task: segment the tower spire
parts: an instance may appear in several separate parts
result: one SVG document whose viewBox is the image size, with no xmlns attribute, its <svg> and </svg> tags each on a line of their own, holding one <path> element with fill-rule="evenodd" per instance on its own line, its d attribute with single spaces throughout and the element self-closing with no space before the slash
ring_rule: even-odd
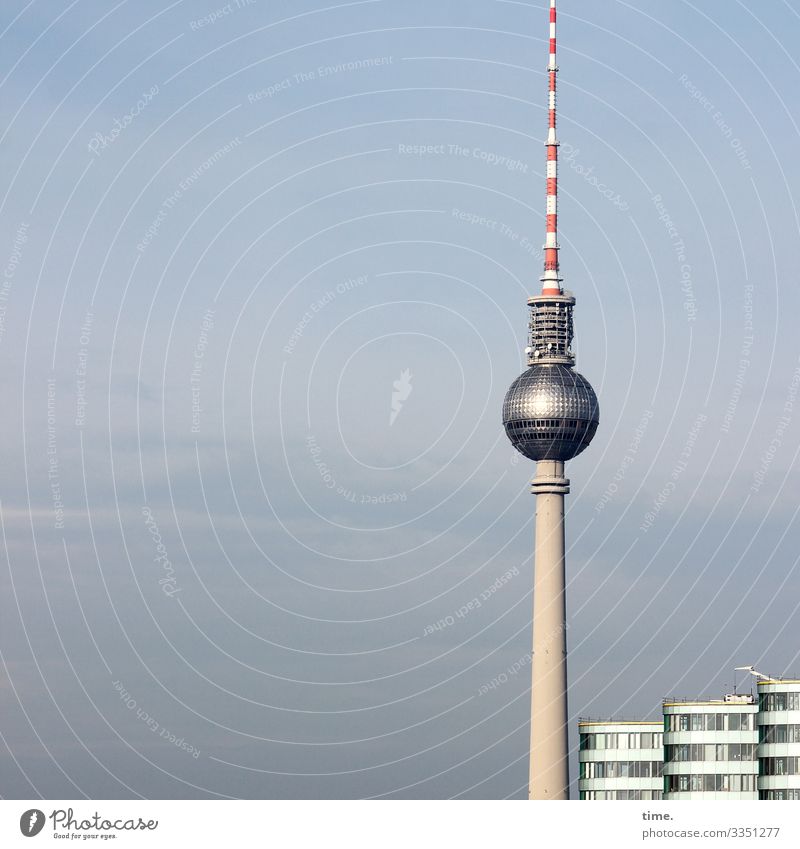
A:
<svg viewBox="0 0 800 849">
<path fill-rule="evenodd" d="M 558 221 L 558 150 L 559 144 L 556 133 L 556 122 L 557 64 L 557 48 L 556 29 L 557 15 L 556 0 L 550 0 L 550 27 L 548 72 L 549 84 L 549 126 L 546 144 L 547 150 L 546 182 L 547 187 L 545 260 L 543 278 L 541 278 L 543 295 L 558 295 L 562 293 L 559 262 L 559 246 L 557 241 Z"/>
</svg>

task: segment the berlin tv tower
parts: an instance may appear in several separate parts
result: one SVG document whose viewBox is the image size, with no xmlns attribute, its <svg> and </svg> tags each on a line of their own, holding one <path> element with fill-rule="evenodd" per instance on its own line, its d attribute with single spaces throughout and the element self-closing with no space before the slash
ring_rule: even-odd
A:
<svg viewBox="0 0 800 849">
<path fill-rule="evenodd" d="M 541 295 L 530 297 L 529 345 L 526 350 L 529 368 L 510 386 L 503 404 L 503 422 L 507 436 L 518 451 L 538 464 L 530 487 L 536 499 L 530 764 L 529 798 L 533 800 L 560 800 L 569 799 L 564 496 L 569 493 L 569 482 L 564 475 L 566 461 L 575 457 L 589 445 L 600 422 L 597 396 L 588 381 L 574 370 L 575 358 L 572 350 L 574 297 L 562 288 L 557 237 L 557 169 L 559 144 L 556 134 L 556 0 L 550 0 L 549 123 L 547 142 L 547 200 L 545 261 Z"/>
</svg>

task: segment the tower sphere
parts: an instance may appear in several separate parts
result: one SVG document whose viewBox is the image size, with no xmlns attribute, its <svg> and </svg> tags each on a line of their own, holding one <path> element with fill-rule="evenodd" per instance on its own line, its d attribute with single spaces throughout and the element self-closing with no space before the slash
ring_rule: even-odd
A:
<svg viewBox="0 0 800 849">
<path fill-rule="evenodd" d="M 532 460 L 570 460 L 582 452 L 591 442 L 599 423 L 599 406 L 595 392 L 587 380 L 566 364 L 535 364 L 516 379 L 507 392 L 503 406 L 503 424 L 509 440 L 520 453 Z"/>
</svg>

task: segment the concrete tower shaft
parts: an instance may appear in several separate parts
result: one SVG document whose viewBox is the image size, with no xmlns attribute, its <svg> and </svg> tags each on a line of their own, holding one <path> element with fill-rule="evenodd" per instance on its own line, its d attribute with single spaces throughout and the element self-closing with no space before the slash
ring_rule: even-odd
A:
<svg viewBox="0 0 800 849">
<path fill-rule="evenodd" d="M 561 800 L 569 798 L 566 611 L 564 496 L 569 493 L 569 482 L 564 476 L 564 461 L 538 461 L 531 488 L 536 497 L 532 678 L 529 796 L 530 800 Z"/>
</svg>

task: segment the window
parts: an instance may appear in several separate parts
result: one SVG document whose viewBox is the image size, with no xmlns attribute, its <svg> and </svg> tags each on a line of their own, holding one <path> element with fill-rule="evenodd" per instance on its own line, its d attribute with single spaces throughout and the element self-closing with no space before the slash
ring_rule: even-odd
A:
<svg viewBox="0 0 800 849">
<path fill-rule="evenodd" d="M 665 762 L 709 762 L 735 760 L 753 760 L 754 744 L 670 744 L 665 747 Z"/>
<path fill-rule="evenodd" d="M 751 720 L 753 714 L 744 713 L 739 714 L 728 714 L 728 727 L 730 731 L 743 730 L 752 730 L 754 727 Z"/>
<path fill-rule="evenodd" d="M 667 745 L 665 750 L 666 762 L 684 762 L 690 760 L 690 748 L 688 744 L 677 744 L 675 745 Z"/>
<path fill-rule="evenodd" d="M 663 749 L 663 734 L 659 732 L 650 734 L 644 735 L 642 736 L 646 739 L 643 739 L 642 748 L 653 749 Z"/>
<path fill-rule="evenodd" d="M 691 714 L 691 731 L 699 731 L 704 730 L 704 716 L 701 714 Z"/>
<path fill-rule="evenodd" d="M 796 710 L 800 709 L 800 693 L 768 693 L 760 695 L 759 700 L 760 711 L 773 711 Z"/>
<path fill-rule="evenodd" d="M 678 731 L 690 731 L 690 716 L 686 714 L 679 714 L 678 717 Z"/>
<path fill-rule="evenodd" d="M 796 775 L 800 774 L 800 758 L 796 757 L 768 757 L 759 759 L 759 774 L 768 776 L 779 775 Z"/>
<path fill-rule="evenodd" d="M 582 751 L 592 748 L 589 744 L 590 740 L 590 735 L 585 733 L 581 733 L 579 740 L 579 750 Z"/>
<path fill-rule="evenodd" d="M 591 780 L 593 779 L 605 777 L 605 762 L 586 762 L 581 765 L 583 778 Z"/>
<path fill-rule="evenodd" d="M 658 761 L 619 761 L 599 762 L 588 761 L 580 763 L 580 780 L 598 779 L 655 778 L 662 776 L 662 763 Z"/>
<path fill-rule="evenodd" d="M 782 789 L 776 790 L 759 791 L 759 798 L 763 800 L 800 800 L 800 790 L 794 789 Z"/>
<path fill-rule="evenodd" d="M 666 776 L 665 781 L 665 792 L 703 792 L 707 793 L 740 792 L 753 792 L 755 781 L 754 776 L 750 775 L 730 774 L 707 774 L 703 775 L 690 775 Z"/>
</svg>

